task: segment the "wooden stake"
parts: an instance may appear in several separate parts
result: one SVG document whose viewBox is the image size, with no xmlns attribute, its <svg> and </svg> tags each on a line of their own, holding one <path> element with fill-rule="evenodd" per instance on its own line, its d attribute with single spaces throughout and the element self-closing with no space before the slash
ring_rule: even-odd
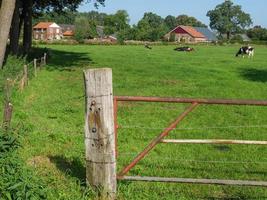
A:
<svg viewBox="0 0 267 200">
<path fill-rule="evenodd" d="M 46 65 L 47 61 L 47 53 L 44 53 L 44 63 L 42 64 Z"/>
<path fill-rule="evenodd" d="M 3 122 L 2 126 L 5 131 L 9 130 L 12 116 L 12 112 L 13 108 L 12 104 L 10 103 L 11 99 L 11 95 L 12 85 L 13 84 L 11 79 L 7 79 L 5 84 L 4 95 L 4 107 L 3 118 Z"/>
<path fill-rule="evenodd" d="M 37 59 L 34 59 L 34 63 L 33 61 L 34 65 L 34 74 L 36 78 L 37 76 Z"/>
<path fill-rule="evenodd" d="M 13 106 L 10 102 L 6 102 L 4 106 L 3 121 L 3 122 L 2 126 L 5 131 L 9 130 L 12 116 Z"/>
<path fill-rule="evenodd" d="M 23 76 L 20 82 L 20 90 L 23 90 L 25 87 L 26 86 L 28 85 L 28 69 L 27 65 L 24 65 L 23 74 Z"/>
<path fill-rule="evenodd" d="M 84 71 L 84 72 L 86 103 L 85 126 L 86 163 L 86 179 L 88 184 L 100 190 L 105 198 L 114 199 L 116 192 L 116 169 L 115 146 L 114 121 L 112 82 L 112 70 L 108 68 L 103 68 L 101 69 L 91 69 Z"/>
</svg>

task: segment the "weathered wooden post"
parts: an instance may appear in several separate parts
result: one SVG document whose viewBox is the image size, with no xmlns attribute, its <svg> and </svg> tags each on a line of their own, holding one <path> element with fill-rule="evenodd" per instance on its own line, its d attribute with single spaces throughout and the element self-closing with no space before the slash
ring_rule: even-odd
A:
<svg viewBox="0 0 267 200">
<path fill-rule="evenodd" d="M 46 65 L 47 61 L 47 53 L 44 53 L 43 62 L 44 65 Z"/>
<path fill-rule="evenodd" d="M 9 130 L 12 116 L 13 107 L 10 101 L 11 97 L 12 84 L 12 80 L 11 79 L 7 79 L 6 81 L 4 93 L 4 104 L 3 121 L 2 126 L 5 131 Z"/>
<path fill-rule="evenodd" d="M 4 109 L 3 118 L 3 122 L 2 126 L 5 131 L 9 130 L 11 122 L 12 117 L 13 105 L 9 102 L 5 102 Z"/>
<path fill-rule="evenodd" d="M 36 78 L 37 76 L 37 59 L 35 58 L 33 62 L 34 66 L 34 74 Z"/>
<path fill-rule="evenodd" d="M 101 194 L 109 199 L 114 199 L 116 192 L 116 169 L 115 146 L 114 121 L 113 102 L 112 74 L 112 70 L 109 68 L 104 68 L 100 69 L 87 69 L 84 73 L 86 104 L 85 127 L 86 162 L 86 177 L 87 183 L 101 191 Z"/>
<path fill-rule="evenodd" d="M 24 65 L 23 72 L 23 76 L 20 83 L 20 88 L 22 91 L 25 87 L 26 86 L 28 85 L 28 66 L 26 65 Z"/>
</svg>

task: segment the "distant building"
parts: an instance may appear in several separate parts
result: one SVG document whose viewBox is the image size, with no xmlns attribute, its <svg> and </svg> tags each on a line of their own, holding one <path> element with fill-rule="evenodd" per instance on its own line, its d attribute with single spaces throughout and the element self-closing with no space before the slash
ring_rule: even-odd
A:
<svg viewBox="0 0 267 200">
<path fill-rule="evenodd" d="M 56 39 L 58 40 L 62 38 L 62 28 L 60 26 L 53 22 L 41 22 L 39 23 L 33 27 L 33 38 L 36 40 L 52 40 Z"/>
<path fill-rule="evenodd" d="M 218 41 L 218 39 L 215 33 L 213 32 L 209 29 L 205 27 L 194 27 L 197 31 L 203 34 L 206 38 L 208 42 L 211 42 Z"/>
<path fill-rule="evenodd" d="M 104 30 L 104 26 L 96 26 L 97 38 L 95 38 L 95 40 L 99 40 L 105 42 L 117 42 L 117 35 L 116 33 L 111 35 L 105 35 Z"/>
<path fill-rule="evenodd" d="M 59 24 L 59 25 L 62 29 L 63 37 L 73 37 L 75 32 L 75 27 L 74 25 L 66 24 Z"/>
<path fill-rule="evenodd" d="M 163 37 L 169 41 L 171 40 L 179 42 L 192 43 L 205 42 L 216 41 L 217 39 L 214 33 L 213 33 L 207 28 L 198 27 L 184 26 L 178 26 L 172 30 Z"/>
</svg>

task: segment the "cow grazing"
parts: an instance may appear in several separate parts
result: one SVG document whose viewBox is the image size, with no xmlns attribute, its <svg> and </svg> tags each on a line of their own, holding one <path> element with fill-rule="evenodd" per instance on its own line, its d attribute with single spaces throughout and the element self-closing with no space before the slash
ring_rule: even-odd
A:
<svg viewBox="0 0 267 200">
<path fill-rule="evenodd" d="M 178 47 L 173 50 L 178 51 L 189 52 L 194 51 L 194 48 L 192 48 L 187 46 L 185 47 Z"/>
<path fill-rule="evenodd" d="M 243 59 L 245 55 L 248 55 L 249 58 L 254 56 L 254 48 L 250 46 L 243 46 L 245 47 L 241 47 L 237 53 L 236 56 L 237 57 L 240 55 L 242 55 Z"/>
</svg>

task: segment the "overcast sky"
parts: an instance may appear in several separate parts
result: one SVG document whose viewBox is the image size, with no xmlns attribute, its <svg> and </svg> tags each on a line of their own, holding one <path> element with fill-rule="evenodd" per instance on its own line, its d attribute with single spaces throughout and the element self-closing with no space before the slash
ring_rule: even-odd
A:
<svg viewBox="0 0 267 200">
<path fill-rule="evenodd" d="M 213 9 L 218 4 L 223 2 L 225 0 L 106 0 L 105 7 L 100 6 L 98 10 L 99 12 L 104 12 L 109 14 L 114 13 L 118 10 L 126 10 L 129 14 L 131 20 L 130 23 L 135 24 L 140 20 L 145 12 L 153 12 L 165 18 L 168 15 L 172 15 L 177 16 L 181 14 L 185 14 L 196 17 L 198 19 L 208 25 L 209 24 L 209 20 L 206 16 L 207 11 Z M 236 4 L 241 5 L 243 10 L 251 15 L 254 25 L 260 25 L 267 28 L 267 0 L 232 0 Z M 87 3 L 80 6 L 79 11 L 86 12 L 93 10 L 97 10 L 93 7 L 92 3 Z"/>
</svg>

